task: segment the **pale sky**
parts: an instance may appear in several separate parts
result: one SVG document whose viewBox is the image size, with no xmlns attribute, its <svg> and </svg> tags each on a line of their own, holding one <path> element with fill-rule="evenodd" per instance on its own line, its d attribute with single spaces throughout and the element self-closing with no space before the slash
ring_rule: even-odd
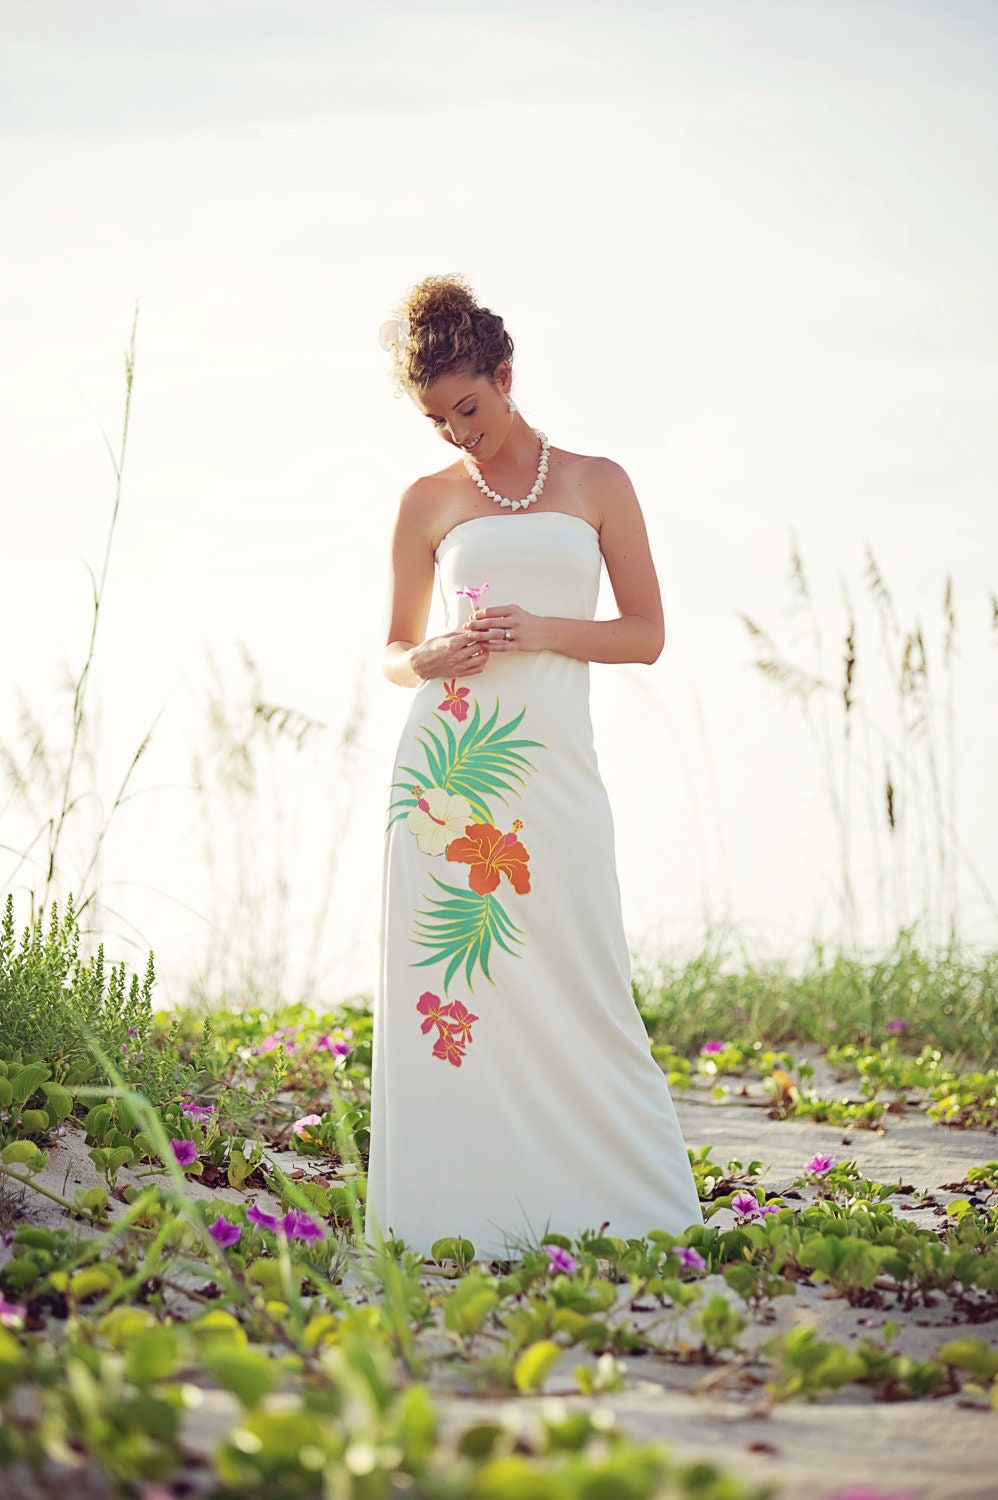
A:
<svg viewBox="0 0 998 1500">
<path fill-rule="evenodd" d="M 427 272 L 462 271 L 513 332 L 518 405 L 558 445 L 622 462 L 642 498 L 663 588 L 668 645 L 655 666 L 592 668 L 594 730 L 614 813 L 625 920 L 634 939 L 695 951 L 707 921 L 728 921 L 752 950 L 782 956 L 840 935 L 840 850 L 821 745 L 755 668 L 743 612 L 813 671 L 807 620 L 788 616 L 790 534 L 795 532 L 816 604 L 829 678 L 841 684 L 846 589 L 857 611 L 859 695 L 873 727 L 854 730 L 851 773 L 843 771 L 841 698 L 827 698 L 833 774 L 851 785 L 848 825 L 863 944 L 882 949 L 902 920 L 938 922 L 953 898 L 940 883 L 930 747 L 943 803 L 957 812 L 961 920 L 967 941 L 995 943 L 998 803 L 993 774 L 998 650 L 990 596 L 998 590 L 997 12 L 991 4 L 741 0 L 598 4 L 160 3 L 0 2 L 0 505 L 0 741 L 17 749 L 20 693 L 57 743 L 66 731 L 61 662 L 80 663 L 90 621 L 87 564 L 99 569 L 114 487 L 101 428 L 117 443 L 123 395 L 122 352 L 139 301 L 137 368 L 121 510 L 92 687 L 101 718 L 97 783 L 106 803 L 148 727 L 157 726 L 104 850 L 104 928 L 114 951 L 155 946 L 171 1000 L 199 973 L 217 981 L 226 940 L 233 969 L 273 957 L 289 993 L 307 981 L 327 998 L 371 985 L 386 786 L 408 698 L 380 676 L 390 528 L 400 490 L 447 455 L 407 400 L 394 398 L 376 332 L 405 288 Z M 193 790 L 192 758 L 211 759 L 205 653 L 215 656 L 233 706 L 245 698 L 241 642 L 259 665 L 264 698 L 327 724 L 302 751 L 263 757 L 266 790 L 252 818 Z M 871 546 L 907 632 L 920 622 L 929 658 L 932 735 L 908 750 L 924 792 L 903 795 L 896 698 L 863 570 Z M 952 576 L 958 621 L 952 748 L 949 741 L 941 600 Z M 38 824 L 0 787 L 0 843 L 23 849 Z M 907 822 L 889 847 L 882 786 L 888 756 Z M 365 710 L 348 758 L 337 748 L 359 693 Z M 12 882 L 22 897 L 39 873 L 26 865 Z"/>
</svg>

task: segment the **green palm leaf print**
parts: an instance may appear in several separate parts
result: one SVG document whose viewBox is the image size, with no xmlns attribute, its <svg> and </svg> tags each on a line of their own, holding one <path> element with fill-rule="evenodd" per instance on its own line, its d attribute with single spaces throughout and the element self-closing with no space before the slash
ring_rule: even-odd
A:
<svg viewBox="0 0 998 1500">
<path fill-rule="evenodd" d="M 440 731 L 424 727 L 419 738 L 427 763 L 424 772 L 405 765 L 399 769 L 415 781 L 466 797 L 478 821 L 494 822 L 488 799 L 496 798 L 505 803 L 515 784 L 524 784 L 525 775 L 536 769 L 523 751 L 545 747 L 538 741 L 512 737 L 522 721 L 526 709 L 504 724 L 498 724 L 500 708 L 498 700 L 488 720 L 482 720 L 479 702 L 475 700 L 472 715 L 460 736 L 456 736 L 446 718 L 438 713 L 434 715 L 440 726 Z M 391 805 L 389 826 L 407 813 L 416 803 L 409 782 L 395 782 L 394 787 L 409 794 L 395 800 Z"/>
<path fill-rule="evenodd" d="M 521 941 L 520 931 L 510 919 L 494 894 L 480 895 L 468 889 L 448 885 L 433 876 L 434 883 L 445 895 L 428 897 L 429 910 L 417 911 L 415 945 L 433 950 L 430 956 L 413 964 L 416 968 L 448 961 L 442 985 L 445 993 L 458 970 L 464 965 L 464 981 L 473 994 L 472 976 L 476 965 L 490 982 L 489 961 L 493 945 L 515 956 L 515 949 L 510 945 Z"/>
</svg>

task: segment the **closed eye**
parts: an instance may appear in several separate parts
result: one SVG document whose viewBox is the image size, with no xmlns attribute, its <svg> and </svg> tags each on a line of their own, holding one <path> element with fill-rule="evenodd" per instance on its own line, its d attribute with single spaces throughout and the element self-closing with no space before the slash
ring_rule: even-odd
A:
<svg viewBox="0 0 998 1500">
<path fill-rule="evenodd" d="M 474 415 L 477 411 L 477 404 L 468 410 L 460 412 L 460 415 L 467 417 Z M 434 425 L 441 425 L 444 421 L 444 419 L 434 416 L 433 415 L 430 419 Z"/>
</svg>

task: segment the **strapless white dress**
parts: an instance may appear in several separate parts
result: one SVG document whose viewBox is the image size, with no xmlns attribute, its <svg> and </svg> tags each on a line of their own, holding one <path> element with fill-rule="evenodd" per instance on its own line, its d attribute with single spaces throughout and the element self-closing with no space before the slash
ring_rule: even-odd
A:
<svg viewBox="0 0 998 1500">
<path fill-rule="evenodd" d="M 676 1233 L 705 1222 L 674 1104 L 633 999 L 616 870 L 612 817 L 592 742 L 588 664 L 552 652 L 495 654 L 483 672 L 463 680 L 422 682 L 415 692 L 397 754 L 388 814 L 379 961 L 373 1012 L 372 1113 L 365 1224 L 368 1243 L 390 1234 L 427 1256 L 437 1238 L 463 1235 L 479 1257 L 502 1258 L 553 1230 L 574 1238 L 587 1227 L 627 1239 L 657 1228 Z M 481 516 L 455 526 L 442 540 L 435 555 L 449 630 L 467 619 L 471 603 L 459 590 L 490 584 L 483 604 L 517 603 L 534 614 L 593 619 L 602 559 L 597 530 L 563 511 Z"/>
</svg>

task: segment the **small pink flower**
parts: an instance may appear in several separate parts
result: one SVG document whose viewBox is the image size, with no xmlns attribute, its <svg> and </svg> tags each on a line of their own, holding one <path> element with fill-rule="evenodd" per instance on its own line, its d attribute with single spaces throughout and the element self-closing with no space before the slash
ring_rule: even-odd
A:
<svg viewBox="0 0 998 1500">
<path fill-rule="evenodd" d="M 818 1176 L 826 1174 L 835 1164 L 835 1157 L 825 1154 L 815 1154 L 804 1166 L 805 1173 Z"/>
<path fill-rule="evenodd" d="M 743 1192 L 739 1192 L 732 1198 L 731 1207 L 735 1214 L 744 1219 L 761 1217 L 760 1204 L 753 1194 Z"/>
<path fill-rule="evenodd" d="M 459 596 L 464 596 L 468 598 L 472 605 L 473 609 L 477 608 L 481 597 L 489 588 L 489 583 L 487 582 L 482 585 L 477 587 L 471 586 L 458 588 L 454 592 Z"/>
<path fill-rule="evenodd" d="M 214 1105 L 203 1105 L 193 1102 L 188 1102 L 181 1105 L 181 1112 L 186 1117 L 195 1120 L 203 1120 L 209 1118 L 215 1111 Z"/>
<path fill-rule="evenodd" d="M 221 1215 L 216 1218 L 214 1223 L 208 1226 L 208 1232 L 216 1243 L 222 1248 L 228 1248 L 238 1242 L 241 1236 L 241 1227 L 230 1223 Z"/>
<path fill-rule="evenodd" d="M 171 1145 L 174 1156 L 178 1164 L 186 1168 L 198 1160 L 198 1148 L 194 1142 L 180 1139 L 171 1139 Z"/>
<path fill-rule="evenodd" d="M 247 1210 L 247 1220 L 258 1227 L 276 1233 L 280 1222 L 278 1218 L 265 1213 L 254 1204 Z"/>
<path fill-rule="evenodd" d="M 283 1218 L 282 1225 L 288 1239 L 294 1238 L 310 1241 L 325 1238 L 324 1230 L 306 1213 L 292 1209 Z"/>
<path fill-rule="evenodd" d="M 718 1040 L 707 1040 L 700 1046 L 700 1054 L 708 1054 L 717 1053 L 723 1051 L 725 1046 L 725 1042 Z"/>
<path fill-rule="evenodd" d="M 562 1246 L 546 1244 L 542 1247 L 550 1259 L 549 1271 L 553 1274 L 560 1271 L 570 1274 L 576 1270 L 578 1263 Z"/>
<path fill-rule="evenodd" d="M 322 1124 L 321 1116 L 313 1113 L 305 1116 L 296 1121 L 292 1127 L 293 1133 L 303 1139 L 307 1140 L 311 1139 L 309 1132 L 308 1127 Z"/>
<path fill-rule="evenodd" d="M 679 1247 L 673 1251 L 685 1266 L 700 1270 L 705 1269 L 706 1261 L 693 1247 Z"/>
<path fill-rule="evenodd" d="M 332 1040 L 329 1035 L 324 1033 L 320 1036 L 315 1045 L 317 1051 L 324 1051 L 336 1057 L 347 1056 L 352 1049 L 350 1043 L 342 1039 Z"/>
<path fill-rule="evenodd" d="M 28 1309 L 25 1305 L 8 1302 L 0 1292 L 0 1324 L 9 1327 L 20 1327 Z"/>
<path fill-rule="evenodd" d="M 909 1022 L 904 1018 L 896 1018 L 887 1022 L 886 1027 L 887 1034 L 894 1034 L 903 1032 L 908 1029 Z"/>
</svg>

